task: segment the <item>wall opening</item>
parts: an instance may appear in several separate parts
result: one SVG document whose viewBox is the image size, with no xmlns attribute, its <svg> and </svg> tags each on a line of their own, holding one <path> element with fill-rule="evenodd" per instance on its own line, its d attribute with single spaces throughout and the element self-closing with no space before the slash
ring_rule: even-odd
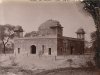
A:
<svg viewBox="0 0 100 75">
<path fill-rule="evenodd" d="M 20 52 L 20 48 L 18 48 L 18 55 Z"/>
<path fill-rule="evenodd" d="M 36 54 L 36 47 L 37 46 L 33 45 L 31 47 L 31 54 Z"/>
<path fill-rule="evenodd" d="M 70 54 L 73 54 L 73 51 L 74 47 L 72 45 L 71 48 Z"/>
<path fill-rule="evenodd" d="M 51 55 L 51 48 L 49 48 L 49 53 L 47 54 Z"/>
</svg>

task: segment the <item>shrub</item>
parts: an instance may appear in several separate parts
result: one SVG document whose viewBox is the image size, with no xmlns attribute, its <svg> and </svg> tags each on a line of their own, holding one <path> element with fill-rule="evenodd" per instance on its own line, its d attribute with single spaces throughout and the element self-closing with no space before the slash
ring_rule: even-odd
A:
<svg viewBox="0 0 100 75">
<path fill-rule="evenodd" d="M 86 63 L 87 67 L 91 67 L 91 68 L 96 66 L 91 62 L 93 61 L 87 61 Z"/>
<path fill-rule="evenodd" d="M 18 64 L 19 63 L 15 62 L 15 57 L 13 56 L 11 56 L 9 57 L 11 61 L 11 65 L 13 66 L 17 66 Z"/>
</svg>

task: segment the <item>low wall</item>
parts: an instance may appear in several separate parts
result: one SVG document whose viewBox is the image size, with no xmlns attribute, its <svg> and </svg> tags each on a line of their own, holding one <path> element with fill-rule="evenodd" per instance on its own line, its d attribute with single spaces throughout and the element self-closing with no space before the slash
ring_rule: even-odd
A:
<svg viewBox="0 0 100 75">
<path fill-rule="evenodd" d="M 58 56 L 56 57 L 56 61 L 62 60 L 64 61 L 63 64 L 65 64 L 68 63 L 71 64 L 72 67 L 88 67 L 88 66 L 90 67 L 90 65 L 92 66 L 92 65 L 95 65 L 95 62 L 94 62 L 94 55 L 68 55 L 68 56 Z M 89 65 L 89 64 L 91 64 Z"/>
<path fill-rule="evenodd" d="M 58 60 L 69 59 L 74 59 L 72 60 L 77 59 L 81 59 L 88 60 L 92 60 L 94 56 L 95 55 L 69 55 L 67 56 L 56 56 L 57 61 Z"/>
<path fill-rule="evenodd" d="M 2 62 L 6 64 L 7 65 L 8 63 L 8 65 L 12 63 L 12 61 L 17 61 L 18 65 L 28 65 L 30 67 L 34 65 L 39 67 L 40 69 L 40 67 L 43 68 L 56 68 L 71 67 L 77 67 L 75 68 L 80 67 L 87 66 L 87 62 L 92 62 L 94 65 L 94 63 L 93 59 L 94 55 L 75 55 L 61 56 L 43 56 L 31 55 L 33 54 L 29 55 L 23 54 L 24 55 L 18 54 L 20 55 L 9 54 L 5 54 L 7 55 L 3 54 L 1 55 L 0 56 L 0 60 L 1 58 L 0 62 Z"/>
</svg>

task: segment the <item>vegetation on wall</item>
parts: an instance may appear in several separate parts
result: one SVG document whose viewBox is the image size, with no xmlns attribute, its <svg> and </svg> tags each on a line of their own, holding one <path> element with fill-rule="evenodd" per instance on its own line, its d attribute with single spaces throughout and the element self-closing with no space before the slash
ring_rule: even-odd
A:
<svg viewBox="0 0 100 75">
<path fill-rule="evenodd" d="M 33 37 L 38 35 L 39 34 L 35 31 L 31 31 L 33 32 L 26 33 L 25 36 L 26 37 Z"/>
</svg>

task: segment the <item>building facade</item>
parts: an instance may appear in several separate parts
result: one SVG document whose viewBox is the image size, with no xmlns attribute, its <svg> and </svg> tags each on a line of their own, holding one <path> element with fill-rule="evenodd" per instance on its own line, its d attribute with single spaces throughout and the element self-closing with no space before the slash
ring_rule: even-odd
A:
<svg viewBox="0 0 100 75">
<path fill-rule="evenodd" d="M 23 32 L 22 28 L 19 27 L 15 28 L 15 34 L 16 38 L 14 40 L 14 53 L 17 54 L 26 54 L 41 55 L 50 55 L 55 56 L 64 55 L 68 55 L 72 54 L 76 55 L 80 54 L 84 54 L 84 42 L 85 36 L 84 38 L 85 34 L 84 36 L 85 33 L 83 29 L 82 28 L 80 29 L 76 32 L 77 34 L 77 38 L 75 38 L 67 37 L 63 36 L 63 28 L 59 22 L 55 20 L 47 20 L 47 21 L 40 25 L 40 28 L 39 26 L 38 31 L 34 34 L 33 35 L 35 36 L 31 37 L 33 36 L 29 37 L 23 37 Z"/>
</svg>

